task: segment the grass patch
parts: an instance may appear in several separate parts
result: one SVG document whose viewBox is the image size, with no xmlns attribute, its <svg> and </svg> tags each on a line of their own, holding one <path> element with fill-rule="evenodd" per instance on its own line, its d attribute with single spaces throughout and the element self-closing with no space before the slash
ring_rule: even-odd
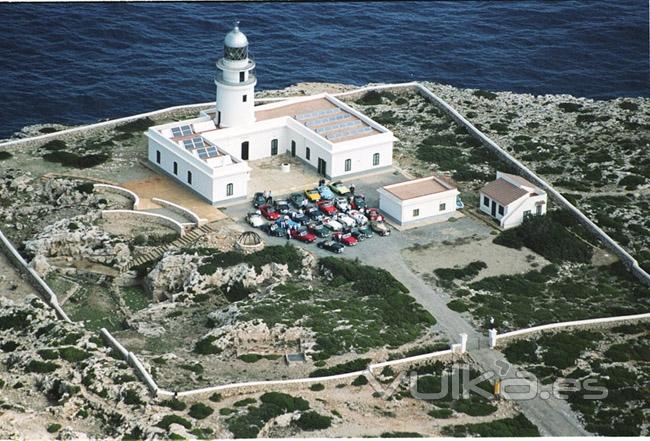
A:
<svg viewBox="0 0 650 441">
<path fill-rule="evenodd" d="M 442 433 L 445 436 L 462 437 L 476 436 L 485 437 L 539 437 L 540 433 L 536 426 L 529 421 L 522 413 L 515 417 L 502 419 L 484 423 L 471 424 L 447 426 L 443 428 Z"/>
<path fill-rule="evenodd" d="M 188 413 L 192 418 L 199 419 L 204 419 L 213 414 L 214 409 L 202 403 L 194 403 L 190 408 Z"/>
</svg>

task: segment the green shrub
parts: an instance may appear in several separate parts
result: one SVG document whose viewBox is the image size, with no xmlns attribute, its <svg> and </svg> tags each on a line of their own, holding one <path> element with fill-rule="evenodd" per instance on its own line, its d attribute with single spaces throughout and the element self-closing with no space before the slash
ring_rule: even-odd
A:
<svg viewBox="0 0 650 441">
<path fill-rule="evenodd" d="M 353 385 L 351 386 L 361 386 L 366 385 L 368 384 L 368 380 L 366 376 L 362 375 L 361 375 L 357 377 L 356 377 L 351 384 Z"/>
<path fill-rule="evenodd" d="M 196 342 L 194 347 L 193 352 L 203 355 L 214 354 L 219 354 L 221 351 L 221 349 L 211 344 L 218 338 L 214 336 L 208 336 Z"/>
<path fill-rule="evenodd" d="M 472 94 L 475 96 L 480 98 L 484 98 L 488 100 L 494 100 L 497 96 L 498 95 L 492 92 L 481 90 L 477 90 Z"/>
<path fill-rule="evenodd" d="M 125 133 L 142 132 L 146 131 L 151 126 L 155 125 L 154 121 L 147 117 L 139 119 L 125 123 L 115 128 L 117 132 Z"/>
<path fill-rule="evenodd" d="M 306 431 L 322 430 L 330 427 L 332 418 L 327 416 L 322 415 L 314 411 L 311 411 L 302 413 L 300 417 L 295 421 L 296 424 L 301 430 Z"/>
<path fill-rule="evenodd" d="M 126 389 L 123 396 L 123 401 L 125 404 L 132 405 L 139 405 L 144 404 L 139 395 L 135 390 L 131 389 Z"/>
<path fill-rule="evenodd" d="M 378 91 L 374 90 L 370 90 L 362 95 L 359 99 L 355 100 L 357 104 L 366 105 L 377 105 L 382 103 L 382 96 Z"/>
<path fill-rule="evenodd" d="M 646 181 L 644 177 L 636 175 L 631 174 L 626 176 L 619 181 L 618 185 L 627 187 L 625 189 L 631 190 L 636 189 L 639 185 L 643 185 Z"/>
<path fill-rule="evenodd" d="M 225 416 L 231 415 L 231 414 L 235 412 L 235 410 L 228 408 L 222 408 L 219 410 L 219 414 Z"/>
<path fill-rule="evenodd" d="M 570 113 L 572 113 L 577 112 L 581 110 L 583 106 L 582 104 L 568 102 L 564 102 L 559 104 L 558 103 L 558 107 L 565 112 Z"/>
<path fill-rule="evenodd" d="M 86 182 L 76 186 L 75 189 L 78 192 L 85 194 L 90 194 L 94 192 L 94 184 L 91 182 Z"/>
<path fill-rule="evenodd" d="M 284 393 L 275 392 L 264 393 L 260 398 L 260 402 L 268 404 L 272 404 L 283 410 L 284 413 L 291 412 L 298 410 L 303 411 L 309 409 L 309 403 L 302 398 L 289 395 Z"/>
<path fill-rule="evenodd" d="M 5 151 L 0 151 L 0 161 L 2 160 L 6 160 L 10 159 L 13 155 L 9 152 Z"/>
<path fill-rule="evenodd" d="M 234 406 L 237 407 L 242 407 L 257 403 L 256 402 L 256 399 L 252 398 L 245 398 L 234 403 Z"/>
<path fill-rule="evenodd" d="M 325 386 L 321 383 L 314 383 L 316 384 L 312 384 L 309 388 L 311 391 L 315 391 L 316 392 L 321 391 L 325 389 Z"/>
<path fill-rule="evenodd" d="M 37 351 L 38 355 L 45 360 L 49 360 L 58 359 L 59 357 L 59 351 L 52 349 L 42 349 Z"/>
<path fill-rule="evenodd" d="M 433 409 L 428 412 L 428 415 L 434 418 L 439 419 L 446 419 L 452 416 L 453 412 L 452 410 L 448 409 Z"/>
<path fill-rule="evenodd" d="M 25 370 L 26 372 L 41 373 L 49 373 L 54 371 L 60 367 L 58 364 L 51 362 L 45 362 L 37 360 L 32 360 L 26 365 Z"/>
<path fill-rule="evenodd" d="M 636 111 L 639 109 L 639 105 L 636 103 L 628 101 L 623 101 L 618 104 L 621 109 L 626 110 L 632 111 Z"/>
<path fill-rule="evenodd" d="M 203 366 L 199 363 L 189 363 L 185 364 L 181 364 L 180 367 L 183 369 L 188 370 L 197 374 L 201 374 L 204 370 Z"/>
<path fill-rule="evenodd" d="M 170 408 L 173 410 L 177 411 L 181 411 L 185 410 L 187 406 L 184 402 L 177 399 L 172 399 L 170 400 L 165 400 L 160 402 L 160 405 L 163 406 Z"/>
<path fill-rule="evenodd" d="M 88 352 L 73 346 L 63 348 L 59 349 L 59 354 L 61 358 L 69 362 L 78 362 L 89 358 L 92 354 Z"/>
<path fill-rule="evenodd" d="M 163 417 L 161 421 L 156 424 L 156 426 L 164 429 L 168 430 L 171 424 L 178 424 L 189 430 L 192 426 L 191 422 L 180 416 L 174 414 L 170 414 Z"/>
<path fill-rule="evenodd" d="M 222 399 L 222 395 L 218 393 L 214 392 L 208 399 L 212 402 L 220 402 Z"/>
<path fill-rule="evenodd" d="M 191 434 L 195 436 L 199 439 L 201 440 L 214 439 L 214 430 L 210 428 L 195 428 L 190 431 Z"/>
<path fill-rule="evenodd" d="M 433 271 L 437 277 L 446 281 L 452 281 L 458 279 L 464 280 L 468 280 L 473 278 L 483 269 L 487 268 L 487 263 L 480 261 L 473 261 L 464 267 L 460 268 L 440 268 Z"/>
<path fill-rule="evenodd" d="M 190 408 L 188 414 L 192 417 L 196 419 L 202 419 L 206 418 L 211 415 L 215 411 L 211 407 L 206 405 L 202 403 L 194 403 Z"/>
<path fill-rule="evenodd" d="M 72 167 L 82 169 L 95 167 L 96 166 L 102 164 L 110 159 L 110 155 L 106 153 L 91 154 L 82 156 L 72 152 L 60 151 L 54 151 L 43 155 L 42 157 L 45 161 L 58 163 L 65 167 Z"/>
<path fill-rule="evenodd" d="M 44 145 L 40 147 L 48 151 L 57 151 L 64 150 L 68 147 L 67 146 L 66 142 L 62 140 L 53 140 L 44 144 Z"/>
<path fill-rule="evenodd" d="M 422 438 L 423 436 L 422 434 L 415 432 L 414 432 L 413 432 L 391 431 L 393 432 L 384 432 L 380 434 L 380 438 Z"/>
<path fill-rule="evenodd" d="M 536 426 L 529 421 L 522 413 L 515 417 L 502 419 L 484 423 L 471 424 L 447 426 L 443 428 L 442 434 L 446 436 L 463 437 L 474 436 L 498 438 L 511 437 L 539 437 L 540 433 Z"/>
<path fill-rule="evenodd" d="M 365 370 L 371 360 L 366 358 L 362 358 L 343 363 L 327 368 L 322 368 L 314 370 L 309 376 L 313 378 L 316 377 L 323 377 L 330 376 L 352 372 Z"/>
<path fill-rule="evenodd" d="M 57 423 L 53 423 L 48 425 L 47 430 L 48 433 L 55 433 L 59 431 L 62 427 L 62 425 Z"/>
<path fill-rule="evenodd" d="M 252 288 L 245 287 L 241 281 L 235 282 L 225 290 L 224 295 L 228 301 L 232 303 L 240 301 L 246 299 L 253 292 Z M 254 353 L 250 355 L 255 355 Z"/>
<path fill-rule="evenodd" d="M 447 307 L 453 311 L 461 313 L 469 310 L 469 308 L 467 304 L 461 300 L 457 299 L 455 299 L 447 303 Z"/>
</svg>

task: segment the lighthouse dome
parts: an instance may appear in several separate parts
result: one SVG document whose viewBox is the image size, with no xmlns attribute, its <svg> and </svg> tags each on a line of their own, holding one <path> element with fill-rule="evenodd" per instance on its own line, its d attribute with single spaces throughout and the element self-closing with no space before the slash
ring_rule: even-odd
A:
<svg viewBox="0 0 650 441">
<path fill-rule="evenodd" d="M 243 48 L 248 46 L 248 40 L 245 34 L 241 32 L 237 23 L 233 29 L 225 36 L 224 45 L 231 48 Z"/>
</svg>

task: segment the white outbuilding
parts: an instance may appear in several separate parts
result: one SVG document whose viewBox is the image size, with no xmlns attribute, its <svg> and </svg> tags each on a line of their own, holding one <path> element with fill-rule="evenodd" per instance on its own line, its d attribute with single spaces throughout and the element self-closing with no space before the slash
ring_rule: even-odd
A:
<svg viewBox="0 0 650 441">
<path fill-rule="evenodd" d="M 480 210 L 497 220 L 501 228 L 506 229 L 521 225 L 526 217 L 530 215 L 542 215 L 546 213 L 547 205 L 547 193 L 520 176 L 497 171 L 496 180 L 488 183 L 480 190 Z"/>
<path fill-rule="evenodd" d="M 257 81 L 254 73 L 255 62 L 248 54 L 248 38 L 236 27 L 226 35 L 224 42 L 224 55 L 216 64 L 216 108 L 201 112 L 198 118 L 150 127 L 146 134 L 149 140 L 148 157 L 150 164 L 200 195 L 210 203 L 215 204 L 246 197 L 251 170 L 246 162 L 286 153 L 301 160 L 312 167 L 321 175 L 328 178 L 343 178 L 391 167 L 394 137 L 391 131 L 334 97 L 326 93 L 254 106 L 254 88 Z"/>
<path fill-rule="evenodd" d="M 426 220 L 433 221 L 437 219 L 446 219 L 456 211 L 459 192 L 455 186 L 436 176 L 432 176 L 384 186 L 378 189 L 379 197 L 379 208 L 391 220 L 401 226 L 416 222 L 421 222 Z"/>
</svg>

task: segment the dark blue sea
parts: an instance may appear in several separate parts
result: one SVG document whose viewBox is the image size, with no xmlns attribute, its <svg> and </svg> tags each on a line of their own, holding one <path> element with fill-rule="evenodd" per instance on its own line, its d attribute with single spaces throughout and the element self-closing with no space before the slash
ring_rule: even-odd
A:
<svg viewBox="0 0 650 441">
<path fill-rule="evenodd" d="M 355 83 L 427 80 L 464 87 L 546 94 L 566 93 L 586 97 L 649 96 L 648 1 L 644 0 L 532 1 L 487 1 L 340 3 L 170 3 L 0 4 L 0 137 L 5 137 L 28 124 L 51 122 L 77 124 L 133 114 L 173 105 L 209 101 L 214 97 L 214 64 L 222 51 L 222 39 L 236 19 L 241 20 L 241 28 L 248 36 L 257 64 L 260 89 L 278 88 L 305 81 Z"/>
</svg>

